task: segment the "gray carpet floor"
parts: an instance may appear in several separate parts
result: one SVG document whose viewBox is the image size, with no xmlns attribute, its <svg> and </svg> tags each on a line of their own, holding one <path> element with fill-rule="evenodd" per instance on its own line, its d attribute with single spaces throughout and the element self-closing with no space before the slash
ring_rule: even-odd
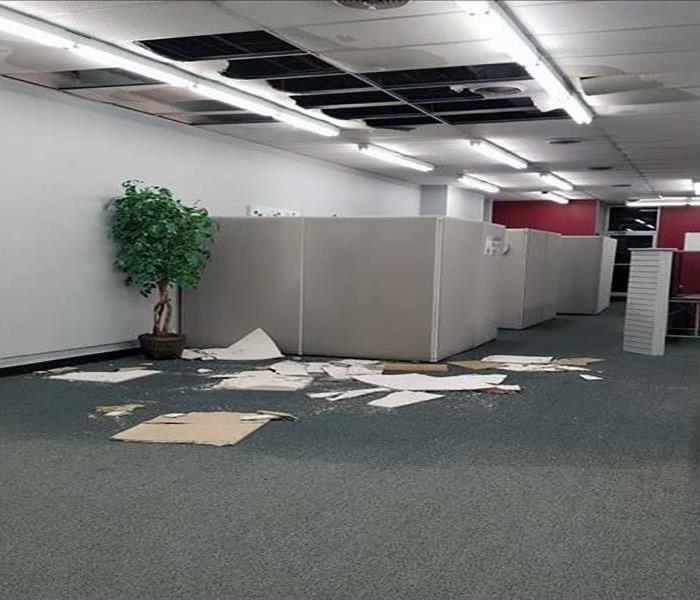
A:
<svg viewBox="0 0 700 600">
<path fill-rule="evenodd" d="M 522 384 L 523 394 L 499 396 L 456 392 L 438 400 L 394 410 L 369 407 L 365 398 L 335 403 L 308 399 L 304 393 L 209 391 L 202 388 L 201 362 L 169 361 L 158 365 L 164 373 L 118 386 L 54 381 L 33 373 L 0 378 L 0 598 L 11 600 L 265 599 L 270 600 L 609 600 L 690 600 L 698 597 L 697 565 L 699 556 L 697 455 L 699 392 L 699 344 L 688 341 L 670 343 L 665 358 L 621 353 L 622 305 L 616 305 L 599 317 L 563 317 L 522 332 L 500 332 L 498 340 L 463 355 L 477 358 L 489 353 L 553 354 L 557 356 L 599 356 L 607 360 L 594 368 L 605 380 L 587 383 L 574 374 L 512 373 L 506 382 Z M 110 442 L 109 435 L 162 412 L 197 410 L 253 410 L 261 408 L 284 410 L 301 417 L 298 423 L 273 422 L 234 447 L 175 446 Z M 95 405 L 142 401 L 147 408 L 122 419 L 91 418 Z M 93 370 L 138 364 L 137 357 L 85 365 Z M 205 365 L 222 372 L 230 365 L 209 362 Z M 340 381 L 324 387 L 348 387 Z"/>
</svg>

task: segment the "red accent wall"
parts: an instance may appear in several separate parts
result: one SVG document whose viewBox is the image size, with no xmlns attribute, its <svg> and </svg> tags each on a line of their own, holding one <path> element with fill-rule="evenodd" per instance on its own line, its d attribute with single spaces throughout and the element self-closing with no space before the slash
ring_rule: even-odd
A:
<svg viewBox="0 0 700 600">
<path fill-rule="evenodd" d="M 657 248 L 674 248 L 683 249 L 685 232 L 700 232 L 700 207 L 671 207 L 661 208 L 657 230 Z M 700 253 L 683 254 L 681 260 L 680 284 L 682 293 L 700 293 Z"/>
<path fill-rule="evenodd" d="M 536 229 L 569 235 L 596 235 L 598 200 L 572 200 L 566 206 L 549 201 L 525 201 L 497 201 L 493 202 L 492 222 L 511 228 L 529 228 Z"/>
</svg>

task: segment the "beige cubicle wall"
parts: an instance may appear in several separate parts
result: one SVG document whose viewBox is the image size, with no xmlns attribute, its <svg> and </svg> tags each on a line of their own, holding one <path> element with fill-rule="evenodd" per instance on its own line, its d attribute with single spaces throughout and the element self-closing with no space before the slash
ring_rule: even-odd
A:
<svg viewBox="0 0 700 600">
<path fill-rule="evenodd" d="M 573 314 L 597 314 L 608 308 L 610 301 L 613 271 L 617 240 L 604 236 L 562 236 L 560 246 L 561 251 L 559 293 L 557 312 Z"/>
<path fill-rule="evenodd" d="M 495 337 L 498 317 L 497 302 L 501 255 L 497 250 L 506 230 L 498 225 L 441 217 L 412 217 L 282 218 L 222 218 L 212 258 L 198 290 L 183 293 L 183 328 L 192 346 L 203 347 L 230 343 L 258 326 L 266 330 L 285 353 L 311 355 L 434 361 L 475 346 Z"/>
<path fill-rule="evenodd" d="M 499 327 L 511 329 L 522 329 L 556 317 L 558 298 L 560 247 L 560 234 L 530 229 L 506 229 L 506 251 L 502 263 L 502 275 L 500 282 L 499 304 L 500 310 Z"/>
</svg>

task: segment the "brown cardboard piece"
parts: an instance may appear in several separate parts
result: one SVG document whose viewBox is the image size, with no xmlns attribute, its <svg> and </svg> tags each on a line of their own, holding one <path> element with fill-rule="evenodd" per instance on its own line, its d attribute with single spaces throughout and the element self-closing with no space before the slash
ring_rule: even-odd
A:
<svg viewBox="0 0 700 600">
<path fill-rule="evenodd" d="M 134 427 L 118 433 L 111 438 L 111 440 L 133 442 L 156 443 L 204 444 L 218 446 L 232 445 L 238 442 L 268 423 L 270 421 L 242 421 L 240 417 L 250 413 L 227 412 L 189 412 L 180 417 L 169 417 L 162 415 L 139 424 Z"/>
<path fill-rule="evenodd" d="M 570 366 L 586 366 L 590 364 L 604 361 L 604 359 L 591 357 L 571 357 L 569 358 L 560 358 L 555 360 L 554 362 L 561 365 Z"/>
<path fill-rule="evenodd" d="M 467 369 L 475 370 L 498 369 L 502 365 L 499 363 L 491 363 L 485 362 L 478 360 L 464 360 L 460 361 L 451 361 L 449 364 L 458 366 Z"/>
<path fill-rule="evenodd" d="M 444 372 L 448 371 L 448 366 L 445 364 L 421 363 L 414 363 L 388 362 L 384 364 L 383 373 L 394 372 Z"/>
</svg>

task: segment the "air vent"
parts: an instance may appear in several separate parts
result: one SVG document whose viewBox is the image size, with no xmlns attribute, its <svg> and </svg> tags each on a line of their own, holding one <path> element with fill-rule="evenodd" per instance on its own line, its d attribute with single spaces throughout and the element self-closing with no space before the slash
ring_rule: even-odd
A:
<svg viewBox="0 0 700 600">
<path fill-rule="evenodd" d="M 525 90 L 519 87 L 511 86 L 484 86 L 480 87 L 470 89 L 474 93 L 479 94 L 485 97 L 500 97 L 516 95 L 521 93 Z"/>
<path fill-rule="evenodd" d="M 583 140 L 575 138 L 559 138 L 557 139 L 551 139 L 546 142 L 553 145 L 568 145 L 582 143 Z"/>
<path fill-rule="evenodd" d="M 343 7 L 358 10 L 388 10 L 400 8 L 409 4 L 410 0 L 334 0 L 335 3 Z"/>
</svg>

